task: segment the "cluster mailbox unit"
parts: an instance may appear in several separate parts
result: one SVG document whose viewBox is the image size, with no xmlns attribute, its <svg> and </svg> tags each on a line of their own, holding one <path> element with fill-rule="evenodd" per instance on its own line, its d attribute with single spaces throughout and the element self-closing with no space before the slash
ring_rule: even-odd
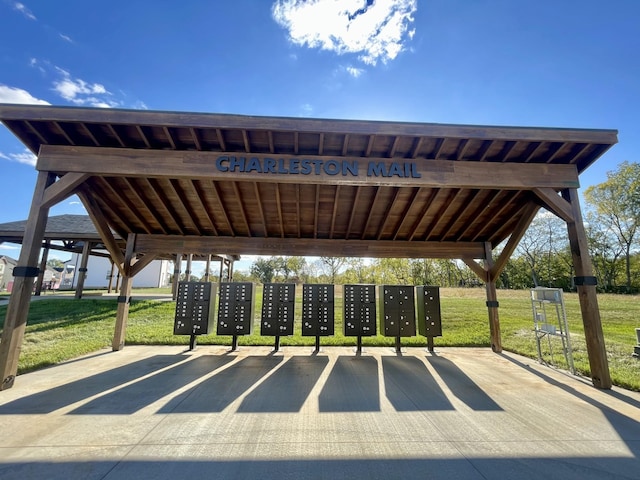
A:
<svg viewBox="0 0 640 480">
<path fill-rule="evenodd" d="M 334 332 L 335 307 L 334 284 L 303 284 L 302 309 L 302 336 L 316 336 L 316 351 L 319 350 L 321 336 L 332 336 Z"/>
<path fill-rule="evenodd" d="M 294 331 L 295 297 L 295 284 L 273 283 L 269 283 L 263 285 L 263 296 L 261 326 L 260 333 L 264 336 L 275 336 L 275 351 L 279 350 L 279 340 L 281 336 L 286 336 L 293 335 Z"/>
<path fill-rule="evenodd" d="M 381 331 L 388 337 L 396 337 L 396 350 L 400 352 L 400 337 L 416 336 L 416 322 L 419 334 L 427 338 L 429 351 L 433 351 L 433 338 L 442 335 L 439 286 L 381 285 L 376 301 L 376 286 L 365 284 L 346 284 L 343 290 L 343 335 L 357 337 L 357 352 L 362 352 L 362 337 L 377 336 L 377 315 L 379 310 Z M 191 336 L 190 349 L 194 347 L 197 336 L 211 333 L 215 311 L 216 284 L 205 282 L 179 282 L 173 334 Z M 219 302 L 217 314 L 217 334 L 233 336 L 232 350 L 236 349 L 238 336 L 251 334 L 254 314 L 255 286 L 249 282 L 224 282 L 219 285 Z M 279 350 L 280 337 L 292 335 L 294 331 L 296 284 L 268 283 L 263 285 L 263 296 L 260 326 L 260 335 L 275 337 L 275 351 Z M 335 301 L 333 284 L 303 284 L 301 335 L 316 337 L 316 352 L 320 347 L 320 337 L 334 335 Z"/>
<path fill-rule="evenodd" d="M 237 336 L 250 335 L 252 331 L 255 295 L 255 291 L 254 284 L 249 282 L 225 282 L 220 285 L 220 293 L 218 313 L 217 335 L 232 335 L 232 350 L 237 349 Z"/>
<path fill-rule="evenodd" d="M 377 334 L 376 321 L 376 302 L 375 285 L 353 284 L 345 284 L 343 291 L 343 332 L 344 336 L 357 336 L 357 351 L 361 353 L 362 347 L 362 336 L 374 336 Z"/>
<path fill-rule="evenodd" d="M 176 311 L 174 325 L 174 335 L 190 335 L 190 349 L 194 348 L 197 336 L 209 334 L 212 329 L 215 311 L 216 285 L 208 282 L 179 282 L 178 286 L 176 304 Z"/>
</svg>

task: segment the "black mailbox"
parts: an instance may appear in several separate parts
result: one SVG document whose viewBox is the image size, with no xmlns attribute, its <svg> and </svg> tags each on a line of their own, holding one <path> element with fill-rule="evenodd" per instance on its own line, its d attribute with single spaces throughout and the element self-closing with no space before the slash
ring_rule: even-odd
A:
<svg viewBox="0 0 640 480">
<path fill-rule="evenodd" d="M 343 290 L 343 334 L 346 336 L 374 336 L 377 334 L 376 321 L 376 298 L 375 285 L 346 284 Z"/>
<path fill-rule="evenodd" d="M 420 335 L 427 337 L 431 337 L 442 336 L 441 313 L 439 291 L 439 287 L 435 286 L 416 286 L 417 296 L 418 328 Z"/>
<path fill-rule="evenodd" d="M 179 282 L 178 286 L 176 304 L 174 327 L 173 335 L 204 335 L 209 333 L 212 329 L 215 309 L 216 285 L 206 282 Z"/>
<path fill-rule="evenodd" d="M 250 335 L 252 330 L 254 307 L 254 287 L 253 283 L 247 282 L 225 282 L 220 285 L 219 305 L 218 310 L 217 335 L 234 335 L 232 336 Z"/>
<path fill-rule="evenodd" d="M 304 284 L 303 289 L 302 320 L 302 336 L 329 336 L 334 334 L 334 284 Z"/>
<path fill-rule="evenodd" d="M 416 335 L 415 307 L 414 286 L 396 285 L 381 285 L 379 297 L 381 321 L 383 327 L 384 335 L 392 337 L 410 337 Z"/>
<path fill-rule="evenodd" d="M 272 336 L 285 336 L 292 335 L 294 330 L 295 298 L 295 284 L 269 283 L 263 286 L 262 316 L 261 319 L 261 335 Z"/>
</svg>

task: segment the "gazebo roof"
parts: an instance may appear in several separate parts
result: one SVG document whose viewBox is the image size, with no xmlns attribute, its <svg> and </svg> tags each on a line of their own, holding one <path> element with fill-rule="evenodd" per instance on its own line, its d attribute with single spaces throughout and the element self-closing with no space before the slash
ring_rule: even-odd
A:
<svg viewBox="0 0 640 480">
<path fill-rule="evenodd" d="M 212 249 L 231 254 L 263 254 L 339 256 L 484 258 L 484 244 L 498 245 L 518 229 L 519 222 L 542 205 L 566 216 L 558 191 L 579 186 L 578 175 L 617 141 L 616 130 L 479 126 L 252 116 L 17 105 L 0 105 L 0 120 L 32 151 L 39 155 L 37 168 L 74 180 L 75 189 L 94 219 L 100 217 L 123 240 L 132 232 L 138 235 L 137 249 L 157 253 L 204 253 Z"/>
</svg>

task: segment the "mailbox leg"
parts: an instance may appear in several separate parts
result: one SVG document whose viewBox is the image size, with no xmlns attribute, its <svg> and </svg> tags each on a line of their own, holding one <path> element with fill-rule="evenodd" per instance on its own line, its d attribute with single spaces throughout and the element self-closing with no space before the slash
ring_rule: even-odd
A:
<svg viewBox="0 0 640 480">
<path fill-rule="evenodd" d="M 197 342 L 197 337 L 195 334 L 191 334 L 190 336 L 190 340 L 189 349 L 190 351 L 194 350 L 195 347 Z"/>
<path fill-rule="evenodd" d="M 280 343 L 280 336 L 276 336 L 275 338 L 274 347 L 274 352 L 278 352 L 279 351 Z"/>
<path fill-rule="evenodd" d="M 232 338 L 232 344 L 231 351 L 236 351 L 237 349 L 238 342 L 238 338 L 235 334 Z"/>
<path fill-rule="evenodd" d="M 433 352 L 434 350 L 434 337 L 427 337 L 427 348 L 429 352 Z"/>
<path fill-rule="evenodd" d="M 320 336 L 316 336 L 315 339 L 315 351 L 316 353 L 320 351 Z"/>
<path fill-rule="evenodd" d="M 397 354 L 401 353 L 401 338 L 398 334 L 398 336 L 396 336 L 395 349 Z"/>
<path fill-rule="evenodd" d="M 362 353 L 362 337 L 358 335 L 357 340 L 356 354 L 359 355 Z"/>
</svg>

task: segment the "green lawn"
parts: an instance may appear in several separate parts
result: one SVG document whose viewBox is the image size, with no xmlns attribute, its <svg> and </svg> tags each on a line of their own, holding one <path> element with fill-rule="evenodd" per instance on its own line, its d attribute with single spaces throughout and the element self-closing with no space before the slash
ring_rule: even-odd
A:
<svg viewBox="0 0 640 480">
<path fill-rule="evenodd" d="M 19 365 L 20 374 L 110 346 L 114 328 L 117 303 L 115 297 L 74 299 L 63 299 L 52 297 L 32 302 Z M 640 361 L 631 355 L 636 341 L 635 328 L 640 326 L 640 297 L 603 294 L 598 296 L 613 384 L 640 391 Z M 435 339 L 435 346 L 489 346 L 489 331 L 484 289 L 453 289 L 443 288 L 441 292 L 443 336 Z M 131 304 L 126 337 L 126 344 L 188 345 L 189 337 L 172 335 L 175 303 L 149 300 L 134 300 Z M 503 348 L 532 358 L 537 358 L 529 291 L 511 291 L 499 290 L 498 295 Z M 577 294 L 564 293 L 575 367 L 581 374 L 590 375 Z M 342 336 L 342 287 L 336 286 L 335 336 L 322 338 L 322 345 L 355 345 L 356 338 Z M 239 338 L 239 345 L 273 345 L 274 337 L 260 337 L 258 321 L 261 305 L 261 288 L 257 288 L 254 329 L 252 335 Z M 301 287 L 298 292 L 295 336 L 281 337 L 281 345 L 313 345 L 316 338 L 300 336 Z M 566 368 L 558 338 L 552 338 L 552 356 L 548 350 L 548 343 L 543 342 L 544 359 L 560 368 Z M 206 335 L 198 338 L 198 344 L 232 344 L 229 336 Z M 363 338 L 363 345 L 395 345 L 395 339 L 379 336 Z M 404 346 L 426 346 L 426 339 L 418 336 L 401 340 Z M 0 322 L 4 322 L 6 306 L 0 306 Z"/>
</svg>

